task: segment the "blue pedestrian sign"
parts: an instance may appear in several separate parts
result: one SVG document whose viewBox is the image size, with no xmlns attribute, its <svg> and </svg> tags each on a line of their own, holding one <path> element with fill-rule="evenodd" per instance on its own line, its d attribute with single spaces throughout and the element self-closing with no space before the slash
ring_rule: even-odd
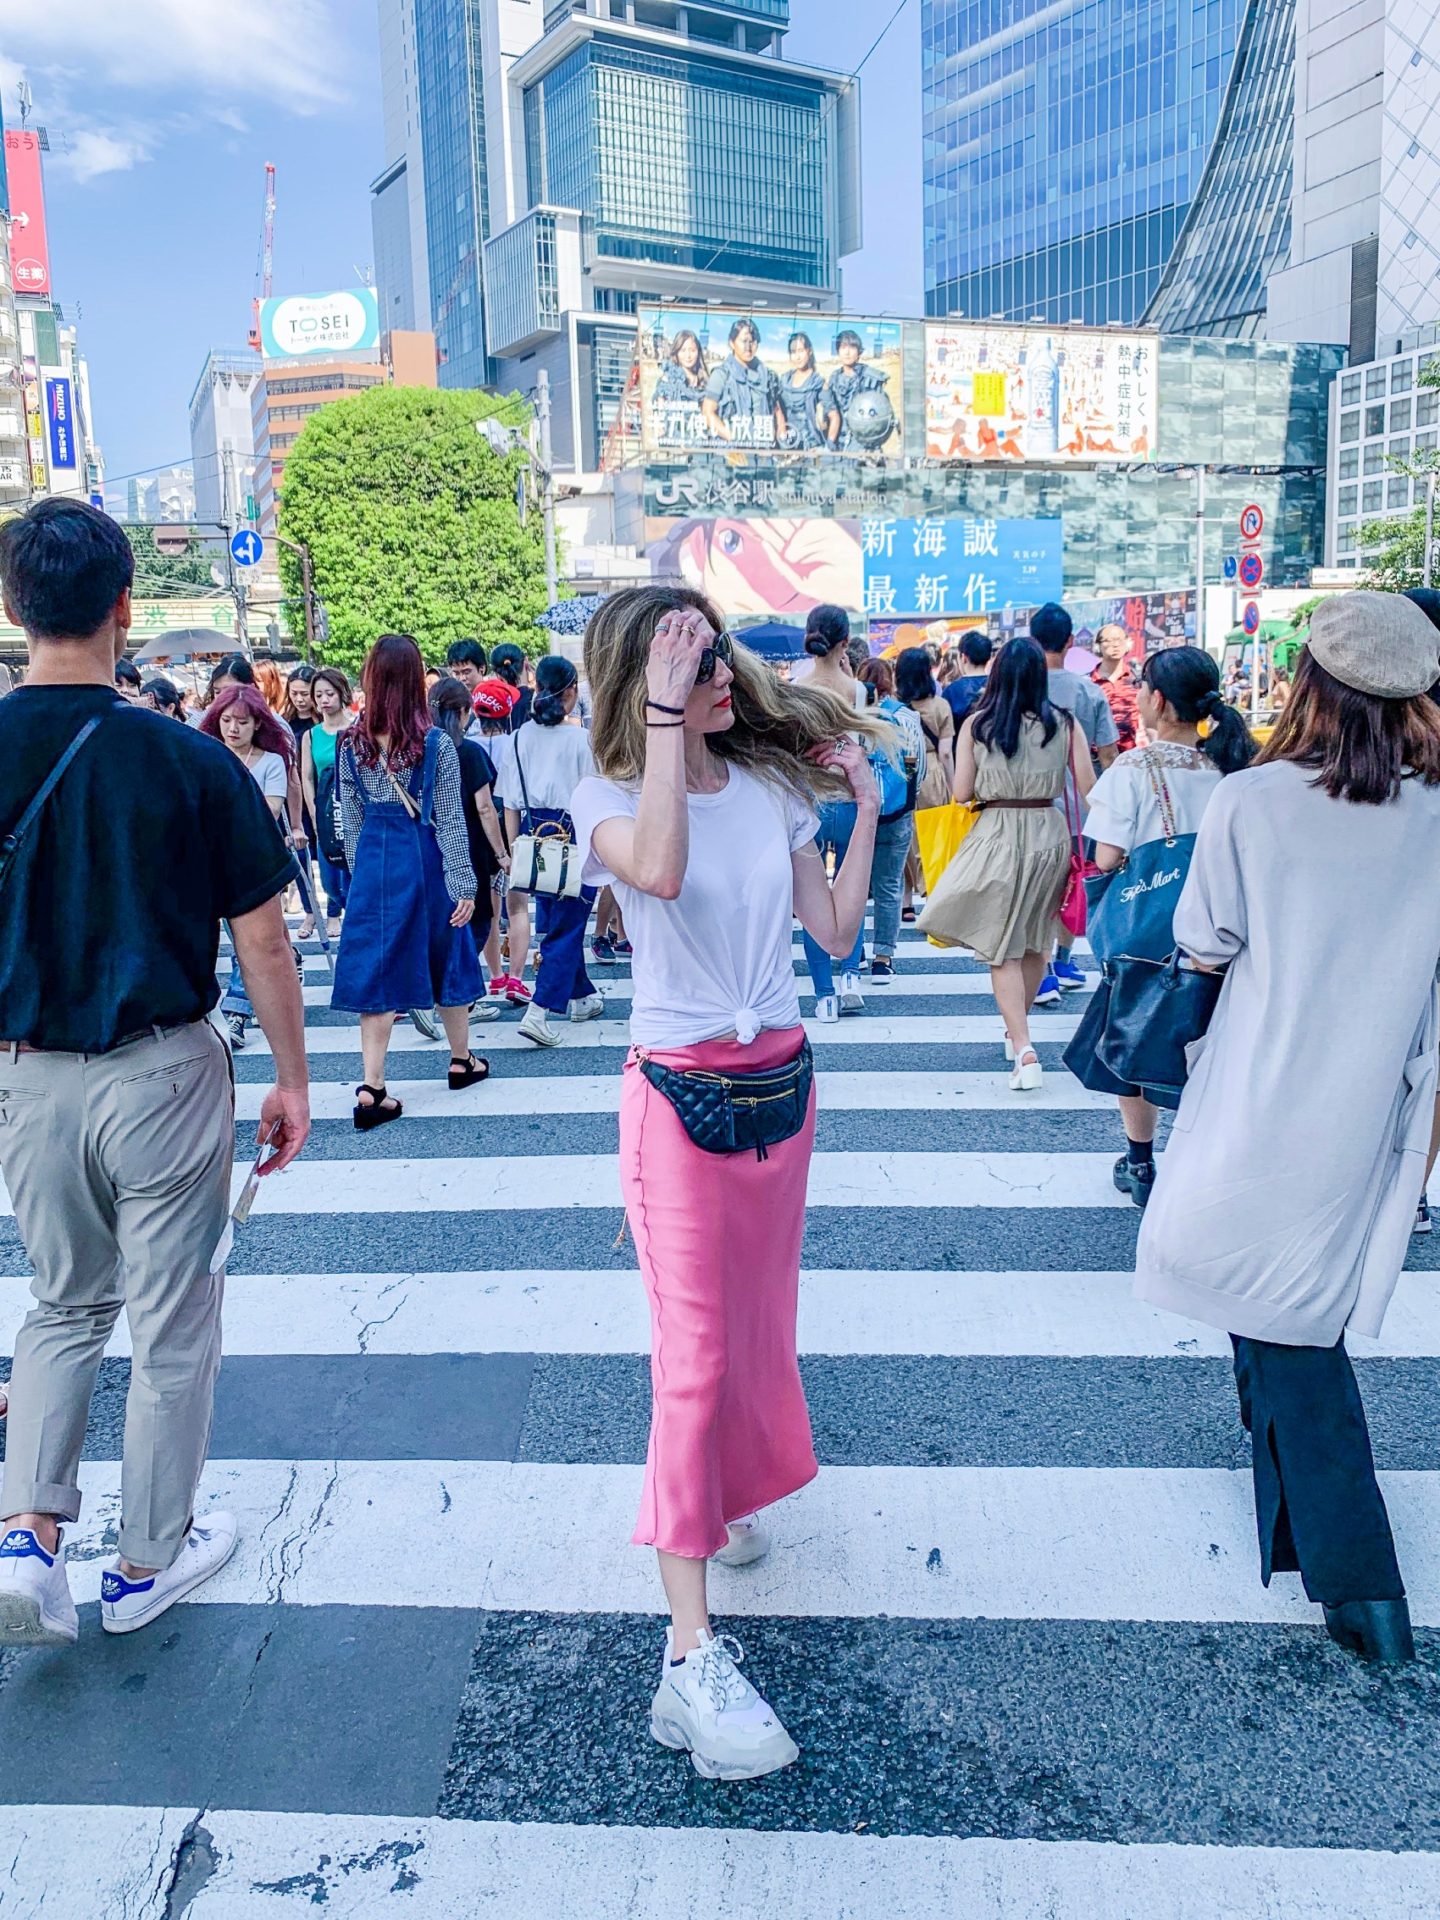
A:
<svg viewBox="0 0 1440 1920">
<path fill-rule="evenodd" d="M 230 543 L 230 551 L 233 559 L 239 565 L 247 567 L 258 565 L 264 556 L 264 542 L 253 530 L 243 529 L 234 535 Z"/>
<path fill-rule="evenodd" d="M 1235 555 L 1228 555 L 1224 557 L 1223 570 L 1223 577 L 1227 582 L 1235 580 L 1238 570 L 1238 564 Z"/>
</svg>

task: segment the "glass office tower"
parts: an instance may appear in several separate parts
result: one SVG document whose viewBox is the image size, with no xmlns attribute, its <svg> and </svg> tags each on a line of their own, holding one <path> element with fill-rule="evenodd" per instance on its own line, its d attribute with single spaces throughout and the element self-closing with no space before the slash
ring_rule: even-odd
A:
<svg viewBox="0 0 1440 1920">
<path fill-rule="evenodd" d="M 664 51 L 598 31 L 524 92 L 529 202 L 579 209 L 592 223 L 595 252 L 602 258 L 694 269 L 827 289 L 835 278 L 834 238 L 828 213 L 832 137 L 826 84 L 773 62 L 769 71 L 727 63 L 693 46 Z"/>
<path fill-rule="evenodd" d="M 1266 0 L 1105 0 L 922 0 L 922 33 L 927 313 L 975 318 L 1134 323 L 1146 314 L 1204 175 L 1236 67 L 1236 50 L 1248 10 L 1265 10 Z"/>
<path fill-rule="evenodd" d="M 432 318 L 444 387 L 485 386 L 489 376 L 484 323 L 483 246 L 489 229 L 485 159 L 485 94 L 483 84 L 481 0 L 420 0 L 415 9 L 415 43 L 419 100 L 423 134 L 424 201 Z"/>
</svg>

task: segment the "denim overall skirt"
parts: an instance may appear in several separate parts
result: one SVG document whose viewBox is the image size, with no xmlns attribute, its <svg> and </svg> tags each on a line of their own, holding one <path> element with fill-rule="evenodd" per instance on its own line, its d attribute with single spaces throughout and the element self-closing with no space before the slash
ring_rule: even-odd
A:
<svg viewBox="0 0 1440 1920">
<path fill-rule="evenodd" d="M 482 986 L 477 949 L 470 928 L 449 925 L 455 904 L 446 888 L 442 857 L 433 822 L 435 773 L 440 732 L 429 730 L 423 761 L 400 778 L 420 812 L 413 818 L 398 797 L 378 801 L 367 796 L 336 963 L 331 1007 L 354 1013 L 385 1013 L 420 1008 L 468 1006 L 480 996 Z"/>
</svg>

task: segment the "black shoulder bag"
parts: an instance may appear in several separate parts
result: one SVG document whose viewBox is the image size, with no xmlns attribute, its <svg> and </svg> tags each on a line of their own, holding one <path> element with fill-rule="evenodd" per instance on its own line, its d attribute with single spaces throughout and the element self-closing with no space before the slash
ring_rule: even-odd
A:
<svg viewBox="0 0 1440 1920">
<path fill-rule="evenodd" d="M 14 827 L 0 842 L 0 889 L 6 883 L 28 833 L 71 764 L 101 724 L 102 715 L 93 717 L 83 725 L 50 772 Z"/>
<path fill-rule="evenodd" d="M 754 1150 L 757 1160 L 767 1160 L 769 1147 L 781 1144 L 799 1134 L 807 1117 L 813 1079 L 813 1054 L 808 1037 L 796 1058 L 782 1067 L 751 1073 L 722 1074 L 696 1070 L 680 1070 L 662 1066 L 638 1048 L 635 1056 L 645 1078 L 675 1109 L 692 1143 L 707 1153 L 730 1154 Z"/>
</svg>

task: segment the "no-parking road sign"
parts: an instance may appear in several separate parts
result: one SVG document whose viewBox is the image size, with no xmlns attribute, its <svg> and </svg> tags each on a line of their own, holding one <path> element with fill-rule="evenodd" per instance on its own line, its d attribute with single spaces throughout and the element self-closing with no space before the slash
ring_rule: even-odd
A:
<svg viewBox="0 0 1440 1920">
<path fill-rule="evenodd" d="M 1243 587 L 1249 590 L 1258 589 L 1264 573 L 1263 561 L 1259 553 L 1254 551 L 1248 551 L 1240 558 L 1239 575 Z"/>
<path fill-rule="evenodd" d="M 1243 615 L 1242 624 L 1245 633 L 1252 636 L 1257 633 L 1260 625 L 1260 614 L 1258 602 L 1252 601 L 1246 604 Z"/>
</svg>

